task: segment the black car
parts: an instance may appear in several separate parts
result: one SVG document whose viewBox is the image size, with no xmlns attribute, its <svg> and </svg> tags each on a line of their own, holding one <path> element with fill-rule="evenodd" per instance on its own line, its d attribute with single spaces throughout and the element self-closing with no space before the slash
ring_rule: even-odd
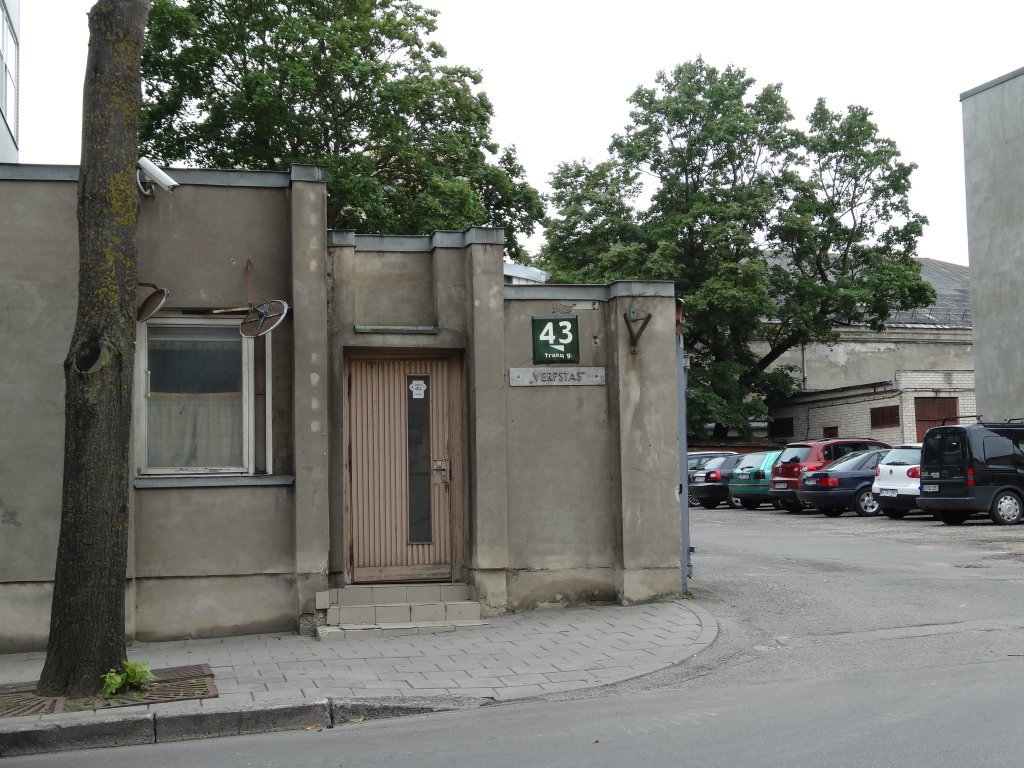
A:
<svg viewBox="0 0 1024 768">
<path fill-rule="evenodd" d="M 800 476 L 797 496 L 800 501 L 816 508 L 828 517 L 838 517 L 851 508 L 860 516 L 875 516 L 879 514 L 879 506 L 872 494 L 871 486 L 875 478 L 875 469 L 881 458 L 891 451 L 888 447 L 851 453 L 815 471 L 805 472 Z"/>
<path fill-rule="evenodd" d="M 724 500 L 733 509 L 742 507 L 740 500 L 730 495 L 729 490 L 729 482 L 736 465 L 744 458 L 743 454 L 733 454 L 712 459 L 694 473 L 689 486 L 689 493 L 700 505 L 707 509 L 716 509 Z"/>
<path fill-rule="evenodd" d="M 696 471 L 702 467 L 712 459 L 728 455 L 735 455 L 735 451 L 696 451 L 687 453 L 687 479 L 688 485 L 693 482 Z M 689 496 L 689 506 L 696 506 L 699 502 L 690 491 Z"/>
<path fill-rule="evenodd" d="M 946 525 L 959 525 L 973 514 L 986 512 L 996 524 L 1006 525 L 1020 523 L 1024 514 L 1024 423 L 1014 422 L 942 426 L 930 428 L 923 439 L 921 463 L 921 494 L 917 500 L 918 507 L 931 513 Z"/>
</svg>

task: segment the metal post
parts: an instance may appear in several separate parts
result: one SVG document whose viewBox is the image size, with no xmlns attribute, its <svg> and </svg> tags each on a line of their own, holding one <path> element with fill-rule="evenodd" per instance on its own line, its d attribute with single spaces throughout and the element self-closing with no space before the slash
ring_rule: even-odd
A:
<svg viewBox="0 0 1024 768">
<path fill-rule="evenodd" d="M 690 560 L 689 501 L 687 464 L 687 423 L 686 408 L 687 382 L 689 359 L 685 352 L 681 327 L 677 324 L 677 343 L 676 356 L 679 446 L 679 461 L 680 475 L 679 494 L 681 533 L 681 589 L 684 596 L 688 591 L 687 578 L 692 575 L 692 565 Z"/>
</svg>

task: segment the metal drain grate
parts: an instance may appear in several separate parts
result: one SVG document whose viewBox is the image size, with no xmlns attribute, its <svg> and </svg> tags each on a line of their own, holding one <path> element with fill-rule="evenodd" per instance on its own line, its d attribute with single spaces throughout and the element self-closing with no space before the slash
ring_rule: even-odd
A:
<svg viewBox="0 0 1024 768">
<path fill-rule="evenodd" d="M 194 665 L 153 670 L 156 679 L 146 691 L 130 691 L 111 699 L 95 698 L 74 699 L 41 696 L 35 693 L 35 683 L 25 683 L 0 685 L 0 718 L 100 709 L 212 698 L 217 697 L 218 692 L 213 680 L 213 672 L 208 664 Z"/>
</svg>

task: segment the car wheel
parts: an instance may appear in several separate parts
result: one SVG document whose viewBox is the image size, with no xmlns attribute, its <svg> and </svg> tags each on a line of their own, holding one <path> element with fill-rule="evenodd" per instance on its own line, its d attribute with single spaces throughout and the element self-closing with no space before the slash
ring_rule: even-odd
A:
<svg viewBox="0 0 1024 768">
<path fill-rule="evenodd" d="M 1020 497 L 1011 491 L 1004 491 L 997 494 L 994 499 L 989 513 L 990 517 L 996 524 L 1005 525 L 1011 525 L 1020 523 L 1024 514 L 1024 510 Z"/>
<path fill-rule="evenodd" d="M 737 497 L 729 497 L 727 501 L 729 507 L 733 509 L 739 509 L 743 507 L 742 501 Z"/>
<path fill-rule="evenodd" d="M 954 526 L 963 524 L 970 515 L 970 513 L 955 511 L 941 511 L 935 513 L 935 517 L 944 524 Z"/>
<path fill-rule="evenodd" d="M 698 506 L 700 503 L 698 499 L 692 495 L 689 495 L 688 500 L 690 507 Z"/>
<path fill-rule="evenodd" d="M 879 513 L 879 505 L 877 501 L 873 496 L 870 488 L 865 488 L 860 490 L 854 498 L 853 507 L 855 512 L 860 516 L 877 516 Z"/>
<path fill-rule="evenodd" d="M 902 510 L 882 507 L 881 510 L 882 514 L 892 519 L 902 519 L 908 514 L 908 510 Z"/>
<path fill-rule="evenodd" d="M 702 508 L 710 510 L 715 509 L 719 506 L 720 502 L 716 501 L 706 500 L 708 501 L 702 501 L 701 504 Z"/>
<path fill-rule="evenodd" d="M 754 510 L 758 508 L 760 504 L 758 500 L 752 499 L 741 499 L 741 503 L 743 507 L 748 510 Z"/>
<path fill-rule="evenodd" d="M 800 502 L 782 502 L 783 508 L 788 512 L 794 513 L 803 511 L 804 507 Z"/>
<path fill-rule="evenodd" d="M 826 517 L 835 518 L 843 515 L 846 510 L 842 508 L 824 508 L 820 510 Z"/>
</svg>

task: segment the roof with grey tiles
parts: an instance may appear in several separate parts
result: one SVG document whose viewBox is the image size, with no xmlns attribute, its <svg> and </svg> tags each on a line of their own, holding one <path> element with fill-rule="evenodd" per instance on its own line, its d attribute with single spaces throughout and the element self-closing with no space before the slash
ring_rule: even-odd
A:
<svg viewBox="0 0 1024 768">
<path fill-rule="evenodd" d="M 919 260 L 922 278 L 934 287 L 937 295 L 936 302 L 929 307 L 894 313 L 888 324 L 892 326 L 912 326 L 916 325 L 967 328 L 972 327 L 970 284 L 970 271 L 968 266 L 923 258 Z"/>
</svg>

